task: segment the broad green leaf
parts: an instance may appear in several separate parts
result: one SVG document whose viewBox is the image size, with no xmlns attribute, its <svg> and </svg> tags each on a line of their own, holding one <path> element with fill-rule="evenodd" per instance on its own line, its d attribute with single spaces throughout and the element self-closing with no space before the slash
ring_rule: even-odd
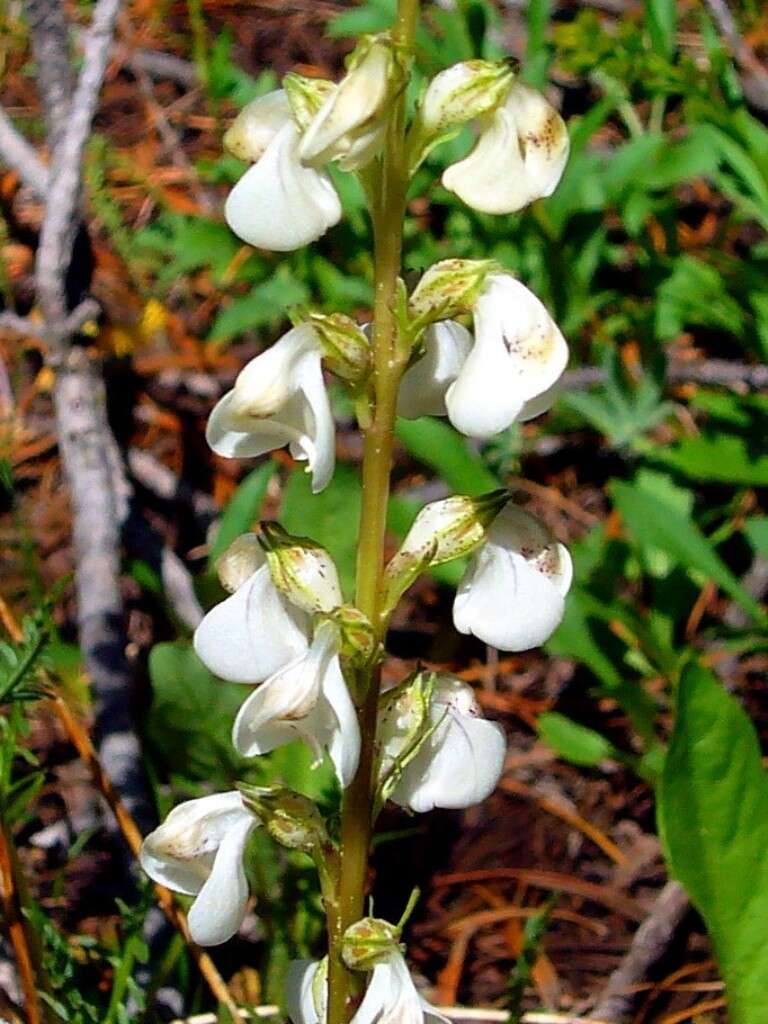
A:
<svg viewBox="0 0 768 1024">
<path fill-rule="evenodd" d="M 426 417 L 416 420 L 397 419 L 396 435 L 413 456 L 430 467 L 456 492 L 474 496 L 497 489 L 500 485 L 496 477 L 488 470 L 479 454 L 471 449 L 466 439 L 447 423 L 431 417 Z"/>
<path fill-rule="evenodd" d="M 756 730 L 738 701 L 724 690 L 711 673 L 698 666 L 689 666 L 681 679 L 677 704 L 677 715 L 658 793 L 661 831 L 672 873 L 685 887 L 707 926 L 726 986 L 731 1024 L 762 1024 L 765 1020 L 765 995 L 768 985 L 768 786 Z"/>
<path fill-rule="evenodd" d="M 234 717 L 248 694 L 248 688 L 219 680 L 201 662 L 188 642 L 179 641 L 174 643 L 159 643 L 152 648 L 149 659 L 149 673 L 152 685 L 152 700 L 147 717 L 147 734 L 166 772 L 180 775 L 186 779 L 227 785 L 236 777 L 243 762 L 233 749 L 230 737 Z"/>
<path fill-rule="evenodd" d="M 595 766 L 604 761 L 621 755 L 611 742 L 597 732 L 580 724 L 557 712 L 547 712 L 538 718 L 538 727 L 541 737 L 561 756 L 575 764 L 586 766 Z"/>
<path fill-rule="evenodd" d="M 764 622 L 766 617 L 759 605 L 742 586 L 695 523 L 678 510 L 638 484 L 613 481 L 610 488 L 616 508 L 620 511 L 629 530 L 639 544 L 660 549 L 686 569 L 697 571 L 713 581 L 751 614 L 756 621 Z"/>
<path fill-rule="evenodd" d="M 345 596 L 351 599 L 354 589 L 356 552 L 361 496 L 360 481 L 355 467 L 343 463 L 337 464 L 333 479 L 320 494 L 312 494 L 310 476 L 300 468 L 292 473 L 284 490 L 280 521 L 289 532 L 297 535 L 308 536 L 329 550 L 336 563 Z"/>
<path fill-rule="evenodd" d="M 259 517 L 269 483 L 276 466 L 271 460 L 250 472 L 239 485 L 223 513 L 211 547 L 209 558 L 209 567 L 213 567 L 217 559 L 223 554 L 236 538 L 250 530 Z"/>
<path fill-rule="evenodd" d="M 525 62 L 522 71 L 522 79 L 536 88 L 542 88 L 546 84 L 547 72 L 551 59 L 551 47 L 547 39 L 551 18 L 551 0 L 530 0 L 527 6 L 526 21 L 528 30 Z"/>
</svg>

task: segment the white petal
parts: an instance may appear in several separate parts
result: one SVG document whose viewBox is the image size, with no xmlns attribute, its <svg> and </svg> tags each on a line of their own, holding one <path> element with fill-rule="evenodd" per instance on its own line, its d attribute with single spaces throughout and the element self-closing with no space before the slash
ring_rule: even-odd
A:
<svg viewBox="0 0 768 1024">
<path fill-rule="evenodd" d="M 312 477 L 312 492 L 317 493 L 323 490 L 331 480 L 335 466 L 335 424 L 323 376 L 319 355 L 304 359 L 299 370 L 299 380 L 305 400 L 303 411 L 305 428 L 300 438 L 291 442 L 290 448 L 294 458 L 306 458 Z"/>
<path fill-rule="evenodd" d="M 245 914 L 249 891 L 243 863 L 246 843 L 251 830 L 255 825 L 255 819 L 249 816 L 250 820 L 239 821 L 227 832 L 217 851 L 211 872 L 189 912 L 188 919 L 191 938 L 198 944 L 205 946 L 221 944 L 233 936 L 241 925 Z"/>
<path fill-rule="evenodd" d="M 248 364 L 239 377 L 235 387 L 216 404 L 209 418 L 206 435 L 210 447 L 221 456 L 239 458 L 254 457 L 288 444 L 294 458 L 307 461 L 314 493 L 323 489 L 331 479 L 335 465 L 335 424 L 322 372 L 321 353 L 312 346 L 308 346 L 283 367 L 282 376 L 272 375 L 276 362 L 259 364 L 288 340 L 288 334 L 280 342 Z M 265 379 L 257 387 L 263 369 Z"/>
<path fill-rule="evenodd" d="M 301 323 L 285 334 L 274 344 L 247 363 L 239 373 L 234 386 L 236 412 L 240 415 L 256 417 L 268 416 L 278 411 L 301 387 L 300 370 L 307 356 L 321 357 L 321 344 L 318 334 L 310 324 Z"/>
<path fill-rule="evenodd" d="M 173 809 L 162 824 L 144 839 L 140 853 L 140 863 L 147 874 L 155 881 L 175 891 L 191 895 L 199 892 L 209 874 L 212 858 L 228 831 L 244 822 L 254 825 L 256 820 L 244 807 L 240 793 L 235 791 L 216 794 L 184 802 Z"/>
<path fill-rule="evenodd" d="M 488 438 L 507 428 L 515 420 L 526 416 L 526 404 L 550 391 L 567 365 L 568 347 L 559 330 L 542 303 L 516 279 L 505 273 L 489 276 L 474 310 L 475 343 L 456 380 L 447 390 L 446 403 L 451 421 L 458 430 L 470 437 Z"/>
<path fill-rule="evenodd" d="M 389 961 L 374 968 L 365 996 L 350 1024 L 423 1024 L 424 1008 L 420 997 L 414 985 L 404 959 L 399 953 L 395 953 Z"/>
<path fill-rule="evenodd" d="M 319 964 L 311 960 L 296 960 L 289 965 L 286 975 L 285 990 L 286 1009 L 292 1024 L 321 1024 L 315 1009 L 312 989 L 314 977 L 318 969 Z"/>
<path fill-rule="evenodd" d="M 560 624 L 564 610 L 564 597 L 570 586 L 573 568 L 567 549 L 555 541 L 536 519 L 518 508 L 507 505 L 490 529 L 488 542 L 473 556 L 458 589 L 453 611 L 455 627 L 462 633 L 471 633 L 488 644 L 509 651 L 521 651 L 543 644 Z"/>
<path fill-rule="evenodd" d="M 378 115 L 387 97 L 389 80 L 390 58 L 389 47 L 374 42 L 361 62 L 347 74 L 338 87 L 325 101 L 302 137 L 299 149 L 301 159 L 308 163 L 322 164 L 336 158 L 348 156 L 360 128 L 367 138 L 366 147 L 370 142 L 370 126 L 366 129 L 366 124 Z"/>
<path fill-rule="evenodd" d="M 295 723 L 304 718 L 313 710 L 320 696 L 320 660 L 322 656 L 314 642 L 306 653 L 277 672 L 256 689 L 244 703 L 237 716 L 233 730 L 233 743 L 238 751 L 245 756 L 254 756 L 275 748 L 274 740 L 281 737 L 283 743 L 296 738 Z M 267 734 L 261 736 L 266 726 Z M 273 730 L 276 725 L 280 727 L 278 731 Z"/>
<path fill-rule="evenodd" d="M 352 781 L 357 771 L 360 751 L 360 734 L 358 720 L 340 665 L 338 656 L 331 659 L 323 676 L 322 687 L 323 698 L 328 707 L 328 714 L 334 716 L 328 743 L 328 750 L 342 788 L 346 788 Z"/>
<path fill-rule="evenodd" d="M 319 626 L 308 652 L 270 678 L 249 697 L 239 711 L 233 729 L 233 745 L 244 757 L 261 754 L 300 737 L 309 743 L 319 759 L 324 748 L 329 749 L 342 784 L 347 785 L 356 770 L 360 743 L 357 721 L 340 667 L 338 657 L 338 634 L 335 626 L 326 622 Z"/>
<path fill-rule="evenodd" d="M 284 600 L 273 584 L 268 566 L 264 565 L 233 594 L 207 613 L 194 635 L 194 647 L 199 657 L 210 671 L 228 681 L 253 684 L 264 680 L 307 650 L 308 619 L 304 614 Z"/>
<path fill-rule="evenodd" d="M 240 237 L 253 246 L 276 251 L 289 251 L 297 249 L 317 239 L 340 220 L 342 211 L 338 196 L 330 179 L 324 171 L 301 165 L 298 156 L 299 131 L 293 123 L 287 123 L 273 138 L 260 160 L 249 169 L 230 192 L 225 205 L 225 217 L 231 229 Z"/>
<path fill-rule="evenodd" d="M 223 143 L 226 150 L 241 159 L 251 162 L 257 161 L 263 154 L 269 144 L 280 129 L 291 120 L 291 111 L 287 96 L 283 88 L 255 98 L 242 109 L 224 136 Z"/>
<path fill-rule="evenodd" d="M 564 170 L 568 157 L 570 144 L 567 129 L 563 120 L 540 92 L 517 81 L 512 88 L 505 103 L 505 108 L 515 119 L 521 146 L 524 152 L 524 162 L 531 200 L 551 195 L 557 186 Z"/>
<path fill-rule="evenodd" d="M 559 181 L 567 160 L 569 145 L 567 130 L 559 115 L 540 94 L 526 86 L 515 84 L 505 103 L 484 121 L 477 144 L 467 157 L 446 169 L 442 178 L 443 185 L 474 209 L 491 214 L 506 214 L 518 211 L 536 199 L 551 194 Z"/>
<path fill-rule="evenodd" d="M 398 414 L 407 418 L 416 418 L 427 415 L 443 417 L 447 413 L 445 401 L 446 391 L 458 375 L 470 351 L 472 344 L 472 336 L 461 324 L 448 320 L 429 325 L 425 333 L 425 352 L 422 358 L 407 370 L 402 379 L 398 395 Z"/>
<path fill-rule="evenodd" d="M 469 807 L 481 802 L 494 790 L 503 769 L 506 747 L 504 731 L 498 724 L 483 719 L 471 689 L 467 684 L 449 675 L 440 675 L 430 707 L 430 719 L 436 729 L 406 768 L 392 796 L 393 801 L 420 813 L 438 807 L 455 809 Z"/>
</svg>

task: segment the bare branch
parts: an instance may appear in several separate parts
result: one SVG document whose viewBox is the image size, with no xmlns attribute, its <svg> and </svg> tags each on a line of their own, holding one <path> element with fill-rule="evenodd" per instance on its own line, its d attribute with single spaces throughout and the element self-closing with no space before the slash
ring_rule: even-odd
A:
<svg viewBox="0 0 768 1024">
<path fill-rule="evenodd" d="M 49 152 L 53 155 L 66 129 L 72 89 L 72 77 L 69 54 L 69 28 L 62 0 L 26 0 L 26 11 L 31 33 L 32 46 L 37 67 L 36 80 L 46 120 Z"/>
<path fill-rule="evenodd" d="M 615 971 L 610 975 L 607 985 L 592 1013 L 596 1018 L 619 1024 L 629 1019 L 636 995 L 635 987 L 641 982 L 667 949 L 689 909 L 689 902 L 683 887 L 674 881 L 666 884 L 657 898 L 649 915 L 637 930 L 627 953 Z"/>
<path fill-rule="evenodd" d="M 48 181 L 48 168 L 38 156 L 34 149 L 17 130 L 5 112 L 0 107 L 0 159 L 18 174 L 23 183 L 39 195 L 44 194 Z"/>
<path fill-rule="evenodd" d="M 694 361 L 681 361 L 670 363 L 667 369 L 666 383 L 676 385 L 690 383 L 727 387 L 739 392 L 758 391 L 768 388 L 768 364 L 746 364 L 720 359 L 706 359 Z M 602 368 L 585 366 L 565 373 L 562 381 L 564 390 L 581 390 L 603 383 L 608 379 L 606 373 Z"/>
<path fill-rule="evenodd" d="M 107 63 L 121 0 L 98 0 L 84 46 L 84 61 L 67 116 L 66 126 L 55 153 L 36 263 L 36 288 L 38 301 L 49 326 L 61 323 L 66 316 L 65 276 L 76 226 L 82 175 L 82 161 Z M 65 337 L 52 331 L 47 338 L 53 349 L 60 349 L 53 355 L 61 356 Z"/>
</svg>

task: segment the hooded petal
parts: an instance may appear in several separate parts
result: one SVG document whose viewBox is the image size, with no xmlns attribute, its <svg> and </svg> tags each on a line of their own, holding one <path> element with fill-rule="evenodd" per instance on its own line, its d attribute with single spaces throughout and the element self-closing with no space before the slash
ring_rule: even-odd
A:
<svg viewBox="0 0 768 1024">
<path fill-rule="evenodd" d="M 559 625 L 564 611 L 564 598 L 570 586 L 572 575 L 572 563 L 567 549 L 556 541 L 539 521 L 521 509 L 508 505 L 499 515 L 489 530 L 487 542 L 472 558 L 459 587 L 453 608 L 454 624 L 460 632 L 474 635 L 488 644 L 509 651 L 523 651 L 544 643 Z"/>
<path fill-rule="evenodd" d="M 445 399 L 447 389 L 456 379 L 472 347 L 472 336 L 462 325 L 447 319 L 430 325 L 425 332 L 425 349 L 423 357 L 407 370 L 402 379 L 398 395 L 398 414 L 411 419 L 426 415 L 443 416 L 447 414 Z"/>
<path fill-rule="evenodd" d="M 333 93 L 327 98 L 303 135 L 299 148 L 300 157 L 305 163 L 324 164 L 333 159 L 352 157 L 351 151 L 360 137 L 364 140 L 353 155 L 357 158 L 354 167 L 362 167 L 361 156 L 372 149 L 372 142 L 378 126 L 371 124 L 381 112 L 388 96 L 391 61 L 391 52 L 386 44 L 374 42 L 356 66 L 350 70 Z"/>
<path fill-rule="evenodd" d="M 251 684 L 261 682 L 304 653 L 308 647 L 308 619 L 304 613 L 290 605 L 278 592 L 272 581 L 268 566 L 263 565 L 229 597 L 208 612 L 194 633 L 194 648 L 201 660 L 211 672 L 228 681 Z"/>
<path fill-rule="evenodd" d="M 506 748 L 504 731 L 499 724 L 483 719 L 470 687 L 452 676 L 440 676 L 430 707 L 430 720 L 436 728 L 415 757 L 406 767 L 391 797 L 393 801 L 418 813 L 426 812 L 436 807 L 455 809 L 470 807 L 483 801 L 494 790 L 503 770 Z"/>
<path fill-rule="evenodd" d="M 257 162 L 279 130 L 291 121 L 291 110 L 285 90 L 279 89 L 255 98 L 242 109 L 223 137 L 224 148 L 233 155 L 245 161 Z"/>
<path fill-rule="evenodd" d="M 243 176 L 230 192 L 225 205 L 225 217 L 231 229 L 240 237 L 253 246 L 274 251 L 293 251 L 317 239 L 340 220 L 342 211 L 338 196 L 330 179 L 324 171 L 302 165 L 298 156 L 299 131 L 290 121 L 278 131 L 259 160 Z"/>
<path fill-rule="evenodd" d="M 475 343 L 456 380 L 448 389 L 446 399 L 449 418 L 456 428 L 469 437 L 488 438 L 507 428 L 515 420 L 526 416 L 526 404 L 551 391 L 567 365 L 568 347 L 559 330 L 541 302 L 515 278 L 505 274 L 494 274 L 489 277 L 474 310 L 475 328 Z M 537 403 L 534 414 L 543 411 Z"/>
<path fill-rule="evenodd" d="M 313 983 L 319 967 L 318 962 L 307 960 L 298 960 L 292 962 L 288 968 L 286 976 L 285 989 L 286 1008 L 292 1024 L 321 1024 L 315 1005 L 313 993 Z"/>
<path fill-rule="evenodd" d="M 217 850 L 209 877 L 202 887 L 188 915 L 190 935 L 197 944 L 205 946 L 216 945 L 225 942 L 237 932 L 245 915 L 249 891 L 243 863 L 248 836 L 256 824 L 256 819 L 249 814 L 247 818 L 240 819 L 226 832 Z"/>
<path fill-rule="evenodd" d="M 561 117 L 537 91 L 515 82 L 505 102 L 481 123 L 481 134 L 475 146 L 466 158 L 447 168 L 442 177 L 443 186 L 455 193 L 473 209 L 490 214 L 508 214 L 518 211 L 536 199 L 550 195 L 559 181 L 568 157 L 569 141 L 566 127 Z"/>
</svg>

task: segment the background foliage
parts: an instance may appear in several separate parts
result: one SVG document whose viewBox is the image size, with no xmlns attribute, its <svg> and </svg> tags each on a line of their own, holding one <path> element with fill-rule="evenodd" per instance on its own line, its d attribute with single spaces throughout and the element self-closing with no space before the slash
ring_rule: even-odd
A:
<svg viewBox="0 0 768 1024">
<path fill-rule="evenodd" d="M 763 836 L 768 808 L 759 750 L 766 651 L 768 400 L 750 376 L 768 354 L 768 133 L 763 112 L 746 102 L 739 74 L 706 7 L 667 0 L 630 4 L 618 17 L 590 7 L 531 0 L 521 21 L 487 0 L 460 0 L 456 5 L 428 6 L 419 38 L 416 85 L 453 61 L 519 52 L 524 79 L 557 95 L 571 132 L 572 156 L 558 192 L 515 218 L 492 218 L 464 208 L 439 183 L 440 170 L 471 144 L 466 130 L 431 155 L 416 182 L 406 234 L 406 268 L 415 274 L 445 256 L 492 257 L 517 274 L 547 303 L 571 345 L 573 370 L 550 416 L 481 447 L 470 445 L 442 421 L 400 422 L 397 486 L 388 515 L 393 536 L 402 535 L 423 501 L 447 490 L 476 494 L 509 483 L 545 517 L 573 552 L 577 572 L 565 619 L 546 652 L 568 672 L 532 723 L 544 743 L 590 778 L 621 769 L 627 786 L 656 791 L 669 870 L 685 884 L 709 931 L 738 1024 L 762 1023 L 768 942 Z M 92 141 L 88 161 L 89 196 L 100 244 L 125 277 L 104 342 L 108 360 L 159 402 L 156 366 L 227 378 L 253 352 L 276 337 L 292 309 L 310 304 L 366 318 L 371 302 L 369 232 L 362 194 L 350 178 L 337 176 L 347 217 L 317 245 L 284 258 L 243 248 L 220 219 L 220 199 L 244 168 L 210 144 L 186 147 L 183 164 L 204 204 L 186 202 L 120 141 L 109 106 Z M 205 786 L 282 779 L 331 804 L 332 779 L 293 747 L 252 765 L 234 759 L 227 737 L 242 691 L 213 679 L 193 654 L 188 633 L 171 614 L 158 572 L 141 556 L 125 566 L 155 622 L 147 661 L 146 756 L 162 810 Z M 230 541 L 263 515 L 278 515 L 289 531 L 310 535 L 332 550 L 348 592 L 353 578 L 359 492 L 354 435 L 342 432 L 339 468 L 328 490 L 312 497 L 306 476 L 278 457 L 235 480 L 231 466 L 194 467 L 207 402 L 174 409 L 176 448 L 166 444 L 162 416 L 133 422 L 129 443 L 166 455 L 194 487 L 210 486 L 223 512 L 202 543 L 189 524 L 174 525 L 173 537 L 206 607 L 222 597 L 211 566 Z M 167 30 L 168 4 L 151 5 L 143 33 L 193 62 L 202 86 L 199 116 L 218 129 L 247 100 L 276 86 L 276 72 L 243 48 L 218 6 L 191 2 Z M 59 619 L 39 645 L 33 624 L 23 645 L 0 648 L 0 698 L 16 701 L 3 726 L 5 827 L 22 830 L 36 815 L 34 796 L 46 777 L 28 748 L 22 707 L 35 706 L 36 692 L 17 689 L 19 669 L 46 647 L 46 672 L 82 695 L 68 622 Z M 259 967 L 264 998 L 277 999 L 287 959 L 315 951 L 322 925 L 306 862 L 263 845 L 253 860 L 261 874 Z M 62 1020 L 125 1019 L 132 964 L 147 959 L 139 940 L 142 911 L 123 907 L 107 1004 L 87 939 L 66 939 L 49 919 L 41 926 L 54 985 L 85 992 L 94 1006 L 61 1008 Z M 32 610 L 51 573 L 34 551 L 36 523 L 24 522 L 28 485 L 10 442 L 2 476 L 10 496 L 3 534 L 14 561 L 6 598 Z M 415 595 L 408 615 L 434 623 L 433 637 L 412 639 L 406 620 L 396 623 L 395 643 L 404 655 L 465 668 L 486 652 L 434 640 L 461 567 L 449 564 Z M 328 18 L 325 74 L 336 70 L 351 37 L 391 23 L 393 0 L 373 0 Z M 203 998 L 178 948 L 147 974 L 150 991 L 169 978 L 194 1000 Z M 502 991 L 485 991 L 514 1009 L 529 978 L 529 947 Z M 25 51 L 24 23 L 9 15 L 1 36 L 5 54 Z M 738 14 L 757 39 L 765 39 L 765 14 L 746 2 Z M 547 911 L 527 931 L 535 952 L 546 929 Z M 0 284 L 9 303 L 16 283 L 12 266 Z M 337 416 L 349 427 L 351 411 L 338 393 Z M 135 218 L 137 189 L 151 213 Z M 9 63 L 9 74 L 30 75 L 29 65 Z M 19 224 L 9 215 L 3 231 L 10 239 Z M 15 368 L 22 381 L 35 355 Z M 522 659 L 507 674 L 538 663 Z M 239 968 L 237 948 L 226 965 Z"/>
</svg>

